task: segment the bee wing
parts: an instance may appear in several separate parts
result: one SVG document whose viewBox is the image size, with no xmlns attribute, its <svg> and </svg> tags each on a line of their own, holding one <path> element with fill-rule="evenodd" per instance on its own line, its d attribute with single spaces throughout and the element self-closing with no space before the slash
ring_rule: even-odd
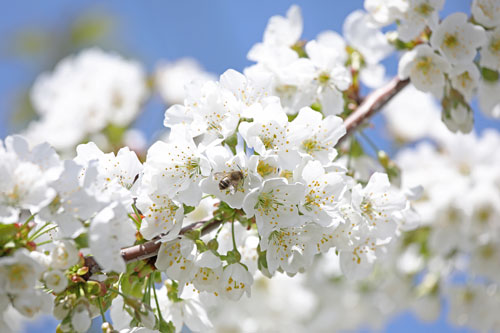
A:
<svg viewBox="0 0 500 333">
<path fill-rule="evenodd" d="M 229 187 L 229 191 L 231 195 L 234 195 L 236 193 L 237 189 L 232 182 Z"/>
<path fill-rule="evenodd" d="M 219 180 L 225 177 L 228 174 L 225 172 L 217 172 L 213 174 L 214 179 Z"/>
</svg>

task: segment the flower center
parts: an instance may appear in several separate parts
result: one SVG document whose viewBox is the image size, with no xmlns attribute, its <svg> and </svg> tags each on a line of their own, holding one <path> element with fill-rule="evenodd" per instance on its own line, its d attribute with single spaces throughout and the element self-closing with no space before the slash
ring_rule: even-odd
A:
<svg viewBox="0 0 500 333">
<path fill-rule="evenodd" d="M 491 51 L 494 53 L 500 52 L 500 38 L 496 38 L 498 39 L 493 39 L 489 46 Z"/>
<path fill-rule="evenodd" d="M 422 4 L 416 7 L 415 6 L 415 11 L 421 15 L 425 17 L 429 16 L 433 11 L 434 9 L 432 6 L 427 3 L 422 3 Z"/>
<path fill-rule="evenodd" d="M 257 172 L 263 177 L 276 173 L 277 169 L 277 168 L 272 166 L 269 164 L 262 161 L 259 161 L 257 168 Z"/>
<path fill-rule="evenodd" d="M 323 85 L 329 82 L 330 79 L 330 75 L 326 73 L 321 73 L 318 78 L 318 82 L 319 80 L 320 84 L 324 84 Z"/>
<path fill-rule="evenodd" d="M 266 136 L 260 136 L 260 138 L 266 149 L 273 149 L 274 147 L 274 138 Z"/>
<path fill-rule="evenodd" d="M 24 289 L 28 287 L 26 283 L 24 278 L 29 274 L 29 270 L 26 266 L 26 265 L 19 264 L 15 264 L 10 267 L 8 277 L 11 283 L 15 285 L 20 289 Z"/>
<path fill-rule="evenodd" d="M 304 141 L 303 140 L 302 146 L 303 150 L 309 154 L 312 154 L 313 152 L 322 150 L 322 148 L 320 144 L 317 140 L 313 139 L 308 139 Z"/>
<path fill-rule="evenodd" d="M 185 166 L 188 172 L 190 178 L 194 177 L 202 171 L 200 171 L 199 158 L 195 158 L 189 157 L 187 162 Z"/>
<path fill-rule="evenodd" d="M 456 35 L 457 34 L 452 34 L 446 33 L 442 44 L 448 48 L 454 48 L 459 45 L 459 41 Z"/>
<path fill-rule="evenodd" d="M 374 212 L 374 208 L 371 201 L 367 198 L 366 197 L 362 200 L 360 208 L 364 215 L 368 216 L 371 219 L 373 219 Z"/>
<path fill-rule="evenodd" d="M 469 81 L 470 83 L 471 79 L 471 76 L 470 78 L 469 72 L 465 71 L 467 72 L 465 72 L 458 76 L 458 80 L 459 80 L 462 87 L 465 88 L 467 87 Z"/>
<path fill-rule="evenodd" d="M 427 75 L 432 68 L 433 67 L 433 63 L 431 58 L 429 57 L 421 57 L 419 61 L 418 61 L 416 65 L 417 69 L 426 75 Z"/>
<path fill-rule="evenodd" d="M 255 207 L 256 208 L 260 211 L 267 213 L 271 211 L 277 211 L 279 207 L 279 206 L 283 206 L 283 203 L 278 202 L 272 194 L 272 190 L 271 192 L 262 193 L 259 197 L 257 203 Z"/>
</svg>

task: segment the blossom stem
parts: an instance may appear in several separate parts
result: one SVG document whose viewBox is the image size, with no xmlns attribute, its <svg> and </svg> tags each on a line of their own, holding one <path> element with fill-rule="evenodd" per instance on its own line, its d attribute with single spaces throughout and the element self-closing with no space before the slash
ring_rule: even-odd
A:
<svg viewBox="0 0 500 333">
<path fill-rule="evenodd" d="M 359 133 L 368 144 L 374 151 L 377 154 L 380 150 L 376 145 L 364 132 L 360 131 Z"/>
<path fill-rule="evenodd" d="M 354 145 L 355 139 L 356 138 L 352 137 L 350 139 L 350 146 L 348 154 L 347 167 L 347 168 L 350 172 L 351 168 L 352 158 L 352 153 Z"/>
<path fill-rule="evenodd" d="M 234 224 L 235 226 L 234 216 L 235 218 L 234 213 L 232 218 L 231 225 L 232 240 L 233 244 L 233 251 L 238 252 L 236 243 L 235 238 L 235 230 Z"/>
<path fill-rule="evenodd" d="M 24 223 L 23 226 L 26 226 L 29 222 L 33 220 L 36 214 L 32 214 Z"/>
<path fill-rule="evenodd" d="M 108 290 L 113 292 L 119 295 L 120 295 L 125 298 L 128 298 L 129 296 L 123 294 L 123 293 L 116 289 L 112 288 L 108 288 Z"/>
<path fill-rule="evenodd" d="M 103 323 L 107 322 L 102 306 L 102 300 L 100 296 L 98 296 L 98 302 L 97 302 L 99 306 L 100 313 L 102 318 Z"/>
<path fill-rule="evenodd" d="M 153 286 L 152 284 L 153 293 L 155 301 L 156 307 L 158 313 L 158 317 L 160 322 L 159 326 L 161 326 L 161 323 L 165 321 L 164 320 L 162 316 L 161 312 L 157 295 L 156 291 L 156 287 L 154 285 L 154 278 L 153 281 Z M 154 274 L 155 274 L 155 272 L 151 273 Z"/>
<path fill-rule="evenodd" d="M 55 228 L 56 227 L 50 228 L 52 229 L 44 230 L 44 229 L 52 223 L 50 222 L 46 222 L 42 227 L 38 229 L 35 233 L 28 238 L 28 241 L 32 241 L 34 240 L 45 233 Z"/>
</svg>

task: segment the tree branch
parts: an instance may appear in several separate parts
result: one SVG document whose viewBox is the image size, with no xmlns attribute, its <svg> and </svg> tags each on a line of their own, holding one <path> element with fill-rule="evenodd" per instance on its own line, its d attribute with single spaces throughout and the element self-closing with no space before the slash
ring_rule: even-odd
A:
<svg viewBox="0 0 500 333">
<path fill-rule="evenodd" d="M 161 237 L 156 237 L 142 244 L 136 245 L 126 248 L 121 249 L 121 255 L 124 260 L 127 263 L 140 260 L 148 259 L 156 256 L 161 246 L 162 242 L 160 241 Z M 180 232 L 181 235 L 191 230 L 201 228 L 201 235 L 205 235 L 218 227 L 224 221 L 215 219 L 213 220 L 195 222 L 182 228 Z M 102 269 L 92 256 L 86 256 L 84 265 L 89 268 L 89 273 L 82 277 L 86 280 L 90 279 L 91 274 L 101 271 Z"/>
<path fill-rule="evenodd" d="M 356 110 L 345 119 L 344 124 L 346 127 L 346 134 L 341 138 L 337 144 L 338 146 L 362 125 L 365 120 L 369 118 L 382 109 L 383 106 L 405 87 L 410 83 L 409 79 L 401 80 L 397 76 L 384 86 L 370 93 L 356 109 Z"/>
<path fill-rule="evenodd" d="M 344 122 L 346 129 L 346 133 L 339 141 L 338 145 L 360 127 L 365 120 L 369 118 L 379 111 L 388 101 L 408 85 L 410 79 L 402 80 L 395 77 L 387 84 L 368 95 L 352 114 L 347 117 Z M 156 256 L 161 245 L 160 236 L 153 239 L 142 244 L 122 249 L 120 254 L 126 263 L 150 258 Z M 225 221 L 219 220 L 210 220 L 208 221 L 201 221 L 193 223 L 181 229 L 180 234 L 183 234 L 191 230 L 202 228 L 202 235 L 207 234 Z M 85 265 L 89 267 L 90 274 L 100 271 L 100 267 L 92 257 L 85 257 Z"/>
</svg>

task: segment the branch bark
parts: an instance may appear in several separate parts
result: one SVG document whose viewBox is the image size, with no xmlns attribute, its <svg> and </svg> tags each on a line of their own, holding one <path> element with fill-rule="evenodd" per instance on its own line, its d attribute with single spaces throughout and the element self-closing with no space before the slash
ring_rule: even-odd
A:
<svg viewBox="0 0 500 333">
<path fill-rule="evenodd" d="M 410 83 L 409 79 L 401 80 L 396 77 L 384 86 L 370 93 L 356 109 L 356 110 L 345 119 L 344 124 L 346 127 L 346 134 L 341 138 L 337 144 L 338 146 L 362 125 L 365 120 L 369 118 L 382 109 L 382 107 L 386 104 L 398 93 Z"/>
<path fill-rule="evenodd" d="M 352 114 L 347 117 L 344 122 L 346 129 L 346 133 L 339 141 L 337 146 L 359 128 L 365 121 L 376 113 L 409 83 L 409 79 L 401 80 L 395 77 L 387 84 L 368 95 Z M 131 262 L 150 258 L 156 256 L 161 245 L 158 237 L 145 243 L 122 249 L 121 255 L 125 262 Z M 180 235 L 190 230 L 202 228 L 202 235 L 207 234 L 225 221 L 217 220 L 210 220 L 208 221 L 201 221 L 193 223 L 181 229 Z M 92 257 L 86 257 L 85 261 L 90 273 L 100 271 L 100 267 Z"/>
</svg>

